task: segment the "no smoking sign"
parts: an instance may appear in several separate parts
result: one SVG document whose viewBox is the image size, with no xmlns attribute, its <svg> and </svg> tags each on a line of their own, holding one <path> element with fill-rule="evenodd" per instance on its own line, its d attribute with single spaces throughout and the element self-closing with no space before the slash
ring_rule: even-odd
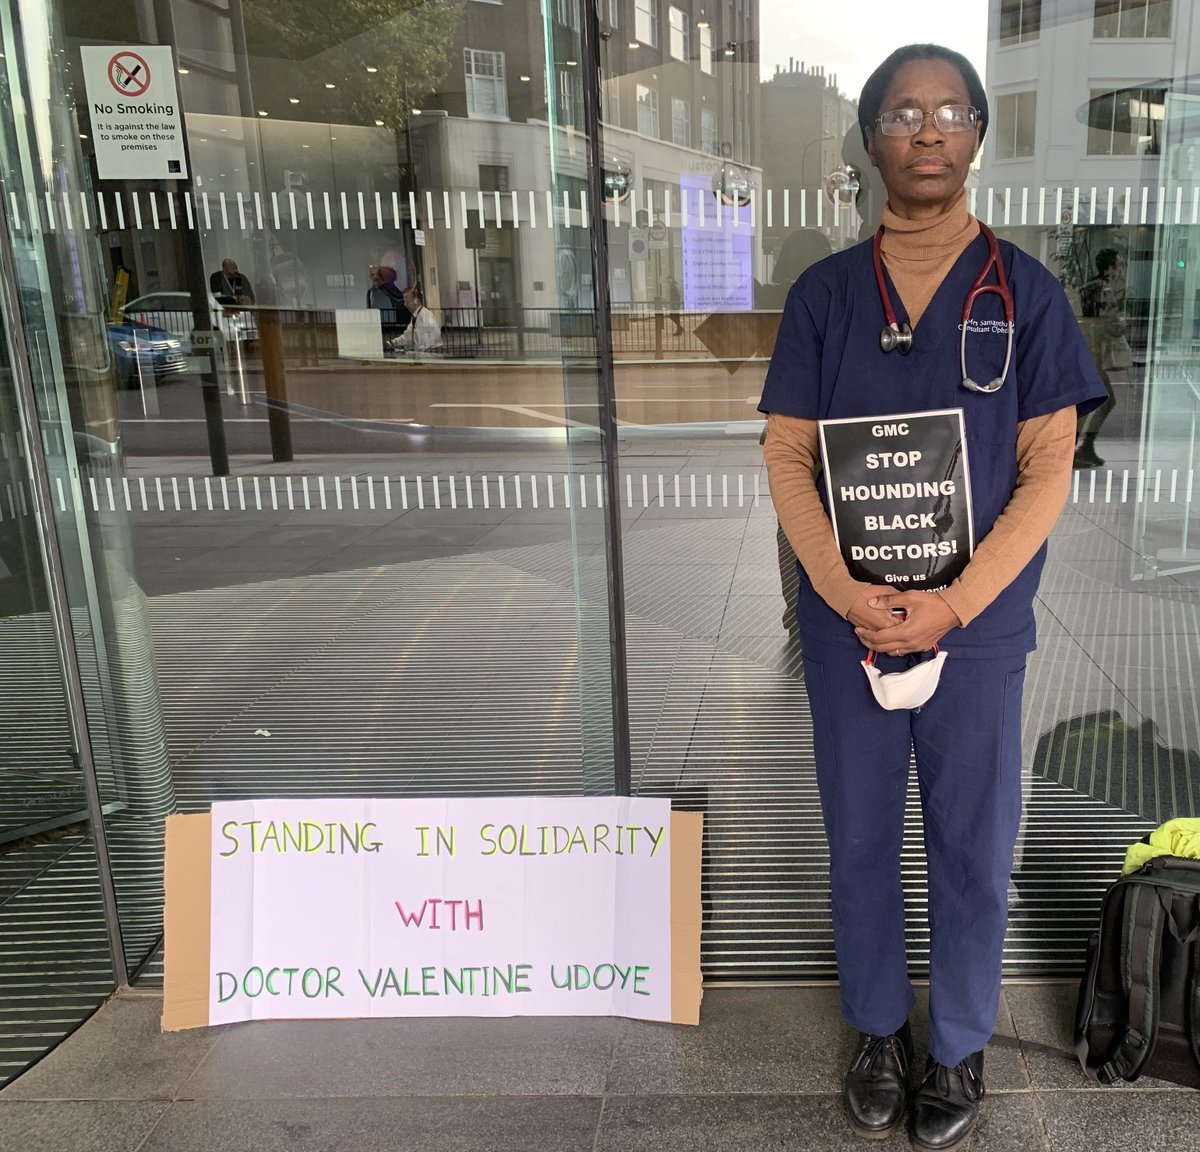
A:
<svg viewBox="0 0 1200 1152">
<path fill-rule="evenodd" d="M 80 45 L 92 144 L 100 179 L 187 179 L 183 118 L 175 82 L 176 74 L 172 48 L 162 45 Z"/>
<path fill-rule="evenodd" d="M 150 88 L 151 74 L 149 66 L 141 56 L 131 51 L 122 51 L 112 57 L 108 65 L 108 78 L 113 88 L 121 95 L 136 97 L 145 93 Z"/>
</svg>

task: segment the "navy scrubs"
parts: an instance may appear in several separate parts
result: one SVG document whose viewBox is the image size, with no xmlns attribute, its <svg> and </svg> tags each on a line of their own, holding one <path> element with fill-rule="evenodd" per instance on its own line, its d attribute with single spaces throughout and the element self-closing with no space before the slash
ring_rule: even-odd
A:
<svg viewBox="0 0 1200 1152">
<path fill-rule="evenodd" d="M 910 751 L 915 752 L 929 872 L 931 1054 L 949 1067 L 986 1045 L 993 1031 L 998 1001 L 1009 881 L 1021 810 L 1020 713 L 1026 655 L 1035 647 L 1033 600 L 1046 554 L 1045 544 L 1025 568 L 968 626 L 952 629 L 941 642 L 949 655 L 934 698 L 918 711 L 886 711 L 876 703 L 860 664 L 864 650 L 851 625 L 816 595 L 801 566 L 797 609 L 814 730 L 814 750 L 830 857 L 834 929 L 844 1017 L 861 1032 L 887 1035 L 900 1027 L 914 1003 L 906 962 L 900 856 Z M 883 353 L 878 340 L 885 321 L 873 270 L 870 241 L 828 258 L 806 270 L 789 293 L 759 410 L 812 420 L 883 416 L 961 407 L 967 434 L 975 539 L 981 542 L 1010 499 L 1017 482 L 1017 423 L 1074 405 L 1083 416 L 1108 397 L 1059 282 L 1042 265 L 1006 241 L 999 244 L 1016 311 L 1013 359 L 1004 387 L 988 396 L 961 387 L 959 341 L 963 303 L 988 254 L 982 234 L 968 245 L 921 316 L 909 355 Z M 976 381 L 999 376 L 1005 353 L 1003 307 L 995 293 L 978 298 L 967 333 L 968 370 Z M 902 323 L 907 313 L 884 271 L 894 310 Z M 882 672 L 903 670 L 908 661 L 880 656 Z"/>
</svg>

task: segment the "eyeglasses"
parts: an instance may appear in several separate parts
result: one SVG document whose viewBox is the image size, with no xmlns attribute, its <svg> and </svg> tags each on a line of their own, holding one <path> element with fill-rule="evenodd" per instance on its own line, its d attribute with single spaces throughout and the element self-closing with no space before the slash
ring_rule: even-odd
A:
<svg viewBox="0 0 1200 1152">
<path fill-rule="evenodd" d="M 928 115 L 932 116 L 937 127 L 946 133 L 968 131 L 979 123 L 979 110 L 972 106 L 963 104 L 948 104 L 940 107 L 929 114 L 918 108 L 901 108 L 884 111 L 875 121 L 886 136 L 911 136 L 920 132 Z"/>
</svg>

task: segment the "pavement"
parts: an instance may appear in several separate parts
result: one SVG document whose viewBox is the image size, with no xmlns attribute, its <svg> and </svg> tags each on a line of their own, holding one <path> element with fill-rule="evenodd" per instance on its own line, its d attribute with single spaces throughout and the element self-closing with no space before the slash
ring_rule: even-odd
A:
<svg viewBox="0 0 1200 1152">
<path fill-rule="evenodd" d="M 159 1032 L 160 995 L 135 989 L 115 997 L 52 1053 L 0 1093 L 0 1152 L 517 1152 L 736 1152 L 862 1149 L 845 1120 L 840 1097 L 840 1078 L 851 1056 L 854 1036 L 839 1020 L 835 986 L 774 987 L 708 988 L 698 1028 L 609 1019 L 399 1020 L 252 1023 L 172 1034 Z M 1109 1149 L 1195 1149 L 1200 1128 L 1200 1093 L 1149 1080 L 1115 1088 L 1100 1088 L 1083 1075 L 1070 1050 L 1075 988 L 1067 983 L 1006 984 L 984 1071 L 988 1094 L 982 1119 L 963 1149 L 972 1152 L 1104 1152 Z M 918 1038 L 925 1033 L 924 993 L 912 1020 Z M 908 1148 L 906 1134 L 874 1144 L 882 1150 Z"/>
</svg>

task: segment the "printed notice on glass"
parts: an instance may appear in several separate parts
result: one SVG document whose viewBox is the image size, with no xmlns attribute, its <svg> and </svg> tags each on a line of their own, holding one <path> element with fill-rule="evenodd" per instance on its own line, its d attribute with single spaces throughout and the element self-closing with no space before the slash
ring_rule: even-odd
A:
<svg viewBox="0 0 1200 1152">
<path fill-rule="evenodd" d="M 215 804 L 205 831 L 201 867 L 187 857 L 178 822 L 209 817 L 174 817 L 168 827 L 167 937 L 192 976 L 184 978 L 168 964 L 164 1028 L 260 1019 L 425 1016 L 607 1015 L 694 1023 L 699 1003 L 699 815 L 671 812 L 669 801 L 647 797 L 263 800 Z M 195 909 L 208 903 L 208 940 L 198 943 Z M 209 888 L 199 893 L 194 873 L 208 869 Z M 687 932 L 680 936 L 680 914 L 686 914 Z"/>
<path fill-rule="evenodd" d="M 964 570 L 973 552 L 974 540 L 966 440 L 961 408 L 890 416 L 820 421 L 819 427 L 823 468 L 829 508 L 837 543 L 851 574 L 859 581 L 933 590 L 947 586 Z"/>
<path fill-rule="evenodd" d="M 176 85 L 176 71 L 171 47 L 155 45 L 88 45 L 80 47 L 93 147 L 100 179 L 183 179 L 187 176 L 182 118 Z"/>
</svg>

